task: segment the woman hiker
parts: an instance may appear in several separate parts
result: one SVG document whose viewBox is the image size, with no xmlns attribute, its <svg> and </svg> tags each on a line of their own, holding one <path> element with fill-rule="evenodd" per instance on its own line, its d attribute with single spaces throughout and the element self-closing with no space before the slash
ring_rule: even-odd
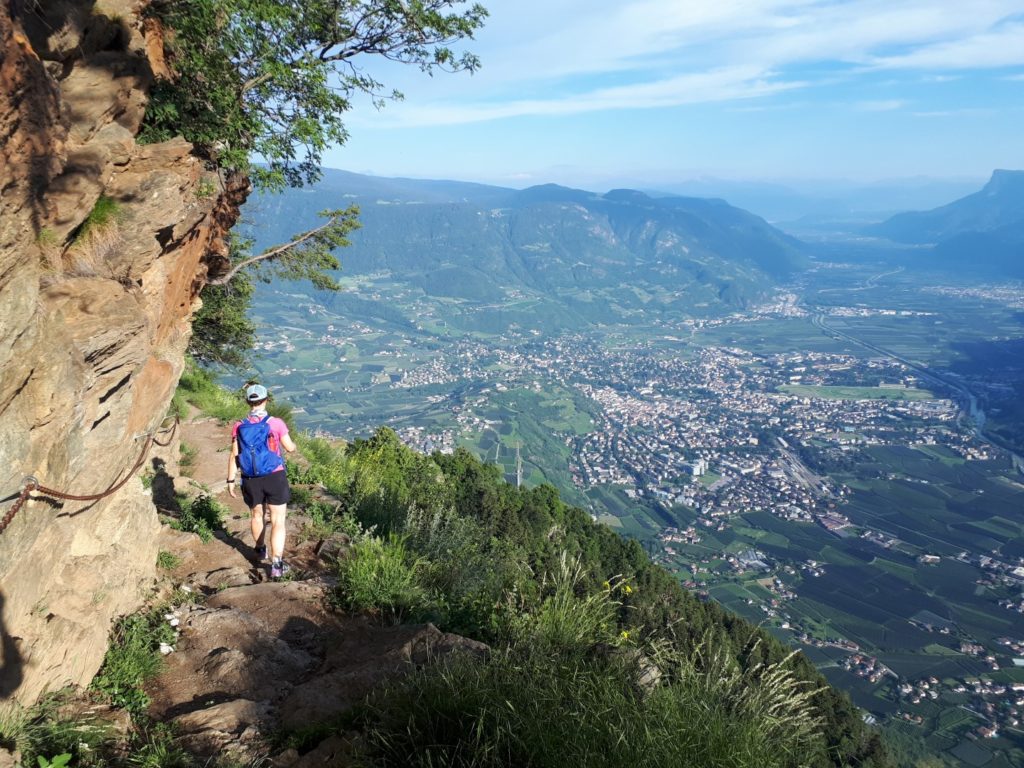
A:
<svg viewBox="0 0 1024 768">
<path fill-rule="evenodd" d="M 251 529 L 257 554 L 261 562 L 266 558 L 264 505 L 270 510 L 270 533 L 271 578 L 280 578 L 289 570 L 283 559 L 286 537 L 286 515 L 290 492 L 281 448 L 292 453 L 296 447 L 283 420 L 268 415 L 266 408 L 268 392 L 264 385 L 252 384 L 246 388 L 245 395 L 250 411 L 247 417 L 233 425 L 231 453 L 227 475 L 228 493 L 235 498 L 236 470 L 241 472 L 243 501 L 251 510 Z"/>
</svg>

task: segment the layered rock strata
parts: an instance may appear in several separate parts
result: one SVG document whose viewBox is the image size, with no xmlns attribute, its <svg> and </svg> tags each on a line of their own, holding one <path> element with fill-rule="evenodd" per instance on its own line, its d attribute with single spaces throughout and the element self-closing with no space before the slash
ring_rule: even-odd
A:
<svg viewBox="0 0 1024 768">
<path fill-rule="evenodd" d="M 209 265 L 225 259 L 225 236 L 248 189 L 244 180 L 223 180 L 182 140 L 145 145 L 136 141 L 154 71 L 163 67 L 159 30 L 141 21 L 139 3 L 128 0 L 62 0 L 42 3 L 0 2 L 0 499 L 17 493 L 26 475 L 49 487 L 79 495 L 105 490 L 135 463 L 147 435 L 160 428 L 181 371 L 193 311 Z M 86 684 L 100 667 L 113 619 L 138 607 L 154 576 L 158 521 L 152 500 L 142 480 L 133 478 L 115 494 L 95 502 L 31 500 L 0 535 L 0 696 L 31 704 L 42 692 L 70 683 Z M 0 503 L 0 517 L 10 508 L 10 498 Z M 152 467 L 152 454 L 139 474 Z"/>
</svg>

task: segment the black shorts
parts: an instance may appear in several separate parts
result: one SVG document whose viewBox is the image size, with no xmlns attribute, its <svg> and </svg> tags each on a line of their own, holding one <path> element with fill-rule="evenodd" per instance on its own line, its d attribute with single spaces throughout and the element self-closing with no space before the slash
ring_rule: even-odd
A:
<svg viewBox="0 0 1024 768">
<path fill-rule="evenodd" d="M 253 508 L 265 504 L 276 505 L 287 504 L 290 500 L 290 491 L 286 471 L 281 470 L 259 477 L 243 478 L 241 487 L 243 500 L 248 507 Z"/>
</svg>

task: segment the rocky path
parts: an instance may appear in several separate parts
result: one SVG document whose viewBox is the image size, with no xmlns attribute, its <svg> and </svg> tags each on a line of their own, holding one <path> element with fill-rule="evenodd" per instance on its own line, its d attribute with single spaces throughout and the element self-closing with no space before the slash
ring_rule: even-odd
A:
<svg viewBox="0 0 1024 768">
<path fill-rule="evenodd" d="M 152 700 L 150 715 L 173 723 L 185 748 L 203 756 L 237 752 L 249 757 L 269 757 L 273 766 L 343 766 L 349 764 L 354 740 L 338 729 L 305 755 L 291 748 L 274 754 L 270 734 L 333 725 L 380 682 L 455 650 L 483 651 L 483 646 L 458 636 L 442 633 L 431 624 L 388 626 L 375 617 L 343 614 L 332 605 L 333 567 L 323 552 L 344 552 L 344 541 L 302 540 L 303 516 L 289 512 L 287 558 L 293 569 L 290 581 L 269 581 L 267 564 L 257 562 L 249 531 L 249 513 L 240 499 L 232 499 L 225 490 L 227 429 L 211 419 L 183 423 L 182 440 L 197 450 L 192 469 L 192 486 L 203 485 L 232 511 L 225 530 L 205 544 L 195 535 L 164 529 L 160 546 L 182 560 L 170 574 L 171 582 L 205 598 L 177 609 L 179 637 L 175 650 L 167 656 L 164 671 L 147 688 Z M 174 484 L 180 488 L 189 483 L 178 477 Z"/>
</svg>

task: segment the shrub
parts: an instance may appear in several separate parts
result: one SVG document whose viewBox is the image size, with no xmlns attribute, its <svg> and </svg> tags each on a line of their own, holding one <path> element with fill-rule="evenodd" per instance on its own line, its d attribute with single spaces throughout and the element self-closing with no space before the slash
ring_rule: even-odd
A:
<svg viewBox="0 0 1024 768">
<path fill-rule="evenodd" d="M 385 540 L 374 538 L 366 538 L 354 544 L 348 557 L 338 563 L 338 595 L 343 605 L 355 611 L 374 611 L 399 620 L 424 607 L 426 600 L 424 591 L 417 578 L 417 573 L 420 563 L 412 559 L 401 538 L 393 536 Z"/>
<path fill-rule="evenodd" d="M 339 498 L 349 497 L 349 488 L 353 475 L 353 462 L 347 455 L 344 446 L 339 446 L 322 437 L 312 437 L 307 434 L 298 433 L 295 438 L 299 452 L 307 459 L 308 465 L 305 469 L 294 462 L 287 462 L 290 483 L 322 485 L 329 493 Z"/>
<path fill-rule="evenodd" d="M 181 503 L 181 510 L 177 519 L 171 522 L 172 527 L 179 530 L 195 533 L 205 542 L 210 541 L 214 530 L 222 528 L 223 522 L 227 515 L 227 509 L 213 497 L 207 494 L 201 494 L 193 499 L 184 499 Z"/>
<path fill-rule="evenodd" d="M 423 559 L 418 576 L 425 589 L 431 594 L 441 596 L 445 615 L 437 618 L 450 630 L 489 639 L 495 632 L 499 621 L 496 611 L 504 596 L 514 585 L 516 572 L 509 557 L 486 534 L 476 521 L 459 515 L 451 510 L 429 511 L 415 508 L 406 519 L 403 531 L 407 547 Z"/>
</svg>

